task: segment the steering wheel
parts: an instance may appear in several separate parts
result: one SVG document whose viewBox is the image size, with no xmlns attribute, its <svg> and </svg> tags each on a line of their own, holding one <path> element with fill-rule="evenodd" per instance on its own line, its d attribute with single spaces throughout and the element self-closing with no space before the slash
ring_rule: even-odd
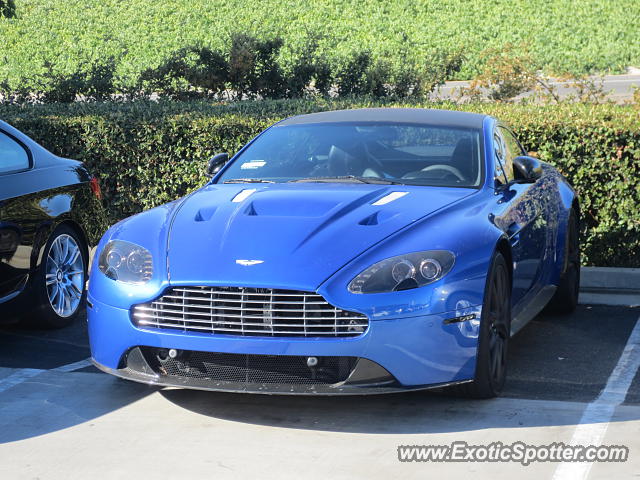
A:
<svg viewBox="0 0 640 480">
<path fill-rule="evenodd" d="M 436 164 L 438 165 L 433 165 L 426 168 L 421 171 L 426 172 L 433 171 L 437 170 L 444 171 L 455 176 L 456 178 L 462 182 L 466 182 L 466 179 L 459 169 L 455 167 L 448 165 Z"/>
</svg>

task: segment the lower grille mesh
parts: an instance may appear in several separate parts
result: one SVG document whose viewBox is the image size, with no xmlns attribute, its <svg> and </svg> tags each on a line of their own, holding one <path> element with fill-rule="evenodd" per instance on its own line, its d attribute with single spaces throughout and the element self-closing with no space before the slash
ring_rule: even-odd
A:
<svg viewBox="0 0 640 480">
<path fill-rule="evenodd" d="M 283 290 L 229 287 L 174 287 L 152 302 L 134 306 L 132 315 L 134 324 L 147 328 L 159 328 L 248 336 L 311 337 L 319 336 L 350 337 L 361 335 L 368 327 L 368 318 L 361 314 L 340 309 L 330 304 L 321 296 L 315 293 Z"/>
<path fill-rule="evenodd" d="M 307 366 L 307 356 L 286 356 L 239 354 L 192 351 L 182 351 L 178 357 L 170 358 L 165 350 L 148 347 L 142 347 L 143 354 L 149 364 L 159 375 L 239 383 L 274 384 L 307 385 L 324 385 L 333 384 L 346 380 L 357 361 L 357 357 L 318 357 L 318 365 L 312 368 Z"/>
</svg>

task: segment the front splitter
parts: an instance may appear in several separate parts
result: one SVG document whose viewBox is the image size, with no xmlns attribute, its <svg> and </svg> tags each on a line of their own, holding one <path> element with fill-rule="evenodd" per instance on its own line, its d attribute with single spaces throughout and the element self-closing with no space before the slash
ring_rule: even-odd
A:
<svg viewBox="0 0 640 480">
<path fill-rule="evenodd" d="M 413 391 L 439 389 L 455 385 L 472 382 L 472 380 L 413 386 L 401 386 L 396 382 L 388 382 L 369 384 L 346 384 L 342 382 L 337 384 L 317 385 L 262 383 L 234 382 L 186 377 L 171 375 L 158 375 L 149 365 L 138 365 L 136 369 L 127 367 L 115 369 L 103 365 L 92 359 L 92 363 L 102 371 L 120 378 L 158 387 L 170 387 L 219 392 L 263 394 L 270 395 L 307 395 L 311 396 L 354 395 L 365 395 L 399 393 Z"/>
</svg>

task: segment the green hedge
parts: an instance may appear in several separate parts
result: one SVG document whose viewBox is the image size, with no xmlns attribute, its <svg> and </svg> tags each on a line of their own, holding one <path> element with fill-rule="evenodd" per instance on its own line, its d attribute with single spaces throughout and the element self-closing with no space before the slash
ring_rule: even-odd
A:
<svg viewBox="0 0 640 480">
<path fill-rule="evenodd" d="M 243 102 L 225 105 L 196 102 L 150 102 L 17 106 L 0 106 L 0 117 L 27 133 L 56 154 L 82 160 L 100 177 L 111 219 L 115 220 L 174 199 L 203 184 L 206 161 L 213 153 L 222 151 L 235 152 L 250 138 L 273 122 L 294 114 L 331 109 L 382 105 L 401 106 L 397 103 L 363 100 L 285 100 L 279 101 Z M 540 158 L 556 165 L 578 190 L 582 203 L 584 261 L 587 265 L 640 267 L 640 117 L 634 108 L 612 105 L 585 105 L 565 104 L 549 106 L 494 104 L 465 105 L 439 104 L 437 108 L 462 109 L 496 115 L 513 127 L 528 150 L 536 152 Z M 428 106 L 404 102 L 404 106 Z"/>
</svg>

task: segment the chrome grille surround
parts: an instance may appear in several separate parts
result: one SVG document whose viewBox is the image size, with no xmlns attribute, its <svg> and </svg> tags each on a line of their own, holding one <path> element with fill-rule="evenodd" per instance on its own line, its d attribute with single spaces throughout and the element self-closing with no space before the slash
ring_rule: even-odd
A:
<svg viewBox="0 0 640 480">
<path fill-rule="evenodd" d="M 368 319 L 365 315 L 340 309 L 330 304 L 318 293 L 258 288 L 197 286 L 193 287 L 172 287 L 156 300 L 143 304 L 135 305 L 132 310 L 132 321 L 137 327 L 146 328 L 173 329 L 206 333 L 229 335 L 283 337 L 354 337 L 363 334 L 368 327 Z"/>
</svg>

